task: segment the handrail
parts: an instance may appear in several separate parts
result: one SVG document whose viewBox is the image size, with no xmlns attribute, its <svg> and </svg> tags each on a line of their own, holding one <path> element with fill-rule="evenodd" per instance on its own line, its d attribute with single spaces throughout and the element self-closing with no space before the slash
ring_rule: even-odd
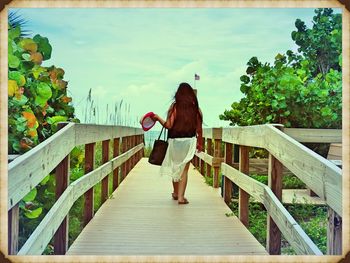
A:
<svg viewBox="0 0 350 263">
<path fill-rule="evenodd" d="M 338 129 L 320 129 L 298 128 L 284 128 L 283 132 L 299 142 L 310 143 L 341 143 L 342 141 L 342 130 Z"/>
<path fill-rule="evenodd" d="M 258 201 L 263 203 L 268 213 L 273 219 L 284 236 L 296 252 L 300 254 L 324 255 L 318 248 L 284 207 L 274 194 L 269 187 L 247 176 L 236 169 L 222 162 L 221 166 L 222 172 L 225 176 Z"/>
<path fill-rule="evenodd" d="M 48 175 L 70 152 L 75 146 L 75 123 L 69 123 L 69 124 L 35 147 L 12 161 L 8 166 L 8 211 L 14 206 L 29 192 L 42 181 L 44 177 Z M 49 154 L 49 152 L 55 150 L 54 154 Z"/>
<path fill-rule="evenodd" d="M 266 124 L 253 126 L 228 128 L 223 128 L 222 140 L 225 142 L 254 147 L 264 148 L 277 158 L 277 159 L 300 179 L 313 191 L 319 196 L 333 209 L 340 215 L 342 215 L 342 178 L 341 169 L 328 160 L 314 152 L 292 138 L 270 125 Z"/>
<path fill-rule="evenodd" d="M 142 129 L 132 128 L 133 127 L 114 126 L 102 125 L 82 124 L 70 123 L 46 140 L 31 150 L 25 153 L 17 158 L 9 164 L 8 175 L 8 211 L 19 202 L 22 198 L 42 181 L 70 152 L 75 146 L 108 139 L 113 138 L 143 134 Z"/>
<path fill-rule="evenodd" d="M 18 255 L 41 255 L 64 219 L 67 215 L 74 202 L 88 190 L 99 182 L 116 168 L 133 156 L 133 155 L 144 147 L 143 142 L 128 151 L 110 160 L 91 172 L 86 174 L 70 184 L 46 215 L 34 231 L 18 253 Z"/>
</svg>

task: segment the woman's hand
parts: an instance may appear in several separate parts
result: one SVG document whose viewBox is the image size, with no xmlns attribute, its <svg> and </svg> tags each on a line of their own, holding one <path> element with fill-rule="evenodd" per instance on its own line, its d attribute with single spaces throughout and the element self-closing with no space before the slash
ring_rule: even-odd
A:
<svg viewBox="0 0 350 263">
<path fill-rule="evenodd" d="M 196 147 L 198 152 L 202 152 L 203 151 L 203 147 L 202 144 L 198 143 L 197 142 L 197 147 Z"/>
<path fill-rule="evenodd" d="M 159 116 L 157 114 L 153 114 L 155 115 L 151 116 L 151 119 L 156 122 L 157 121 L 159 121 Z"/>
</svg>

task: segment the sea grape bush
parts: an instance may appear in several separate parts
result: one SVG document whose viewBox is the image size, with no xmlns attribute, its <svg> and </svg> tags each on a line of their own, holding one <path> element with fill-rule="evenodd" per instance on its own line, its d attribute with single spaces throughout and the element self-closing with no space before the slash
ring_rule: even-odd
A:
<svg viewBox="0 0 350 263">
<path fill-rule="evenodd" d="M 47 38 L 37 35 L 32 38 L 21 36 L 21 26 L 13 27 L 9 24 L 8 35 L 8 132 L 9 154 L 21 154 L 29 150 L 53 134 L 57 129 L 57 123 L 61 121 L 79 121 L 74 116 L 74 109 L 70 103 L 72 98 L 67 96 L 67 86 L 68 82 L 64 80 L 64 70 L 55 66 L 47 67 L 41 66 L 43 61 L 50 59 L 52 48 Z"/>
<path fill-rule="evenodd" d="M 342 28 L 340 14 L 333 14 L 333 9 L 316 9 L 312 29 L 307 28 L 304 22 L 297 18 L 295 23 L 297 30 L 292 32 L 291 37 L 299 47 L 297 54 L 289 50 L 284 54 L 277 54 L 273 65 L 259 61 L 257 57 L 252 57 L 247 64 L 246 75 L 240 76 L 241 84 L 240 89 L 244 96 L 239 102 L 233 102 L 231 108 L 220 115 L 220 119 L 230 121 L 230 125 L 238 125 L 242 126 L 269 123 L 282 123 L 285 127 L 306 128 L 341 128 L 342 110 L 342 76 L 341 72 L 342 60 L 341 54 L 342 50 L 341 45 Z"/>
<path fill-rule="evenodd" d="M 68 121 L 79 122 L 74 116 L 74 108 L 70 103 L 73 99 L 67 96 L 67 86 L 68 82 L 64 80 L 64 70 L 55 66 L 45 67 L 41 65 L 44 60 L 48 60 L 51 56 L 52 48 L 47 38 L 37 35 L 31 38 L 27 35 L 21 33 L 21 26 L 12 26 L 9 22 L 8 29 L 8 147 L 8 154 L 21 154 L 31 149 L 57 131 L 57 123 L 63 121 Z M 39 185 L 30 192 L 20 201 L 19 206 L 21 210 L 21 217 L 20 222 L 25 225 L 34 225 L 38 222 L 30 222 L 29 220 L 39 217 L 44 211 L 47 212 L 49 208 L 48 206 L 54 198 L 54 175 L 48 175 Z M 28 228 L 20 230 L 26 232 Z"/>
</svg>

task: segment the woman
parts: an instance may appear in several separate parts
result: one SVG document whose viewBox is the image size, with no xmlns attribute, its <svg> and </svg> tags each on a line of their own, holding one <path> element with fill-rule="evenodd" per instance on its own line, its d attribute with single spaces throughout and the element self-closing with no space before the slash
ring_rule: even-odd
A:
<svg viewBox="0 0 350 263">
<path fill-rule="evenodd" d="M 156 114 L 153 117 L 154 121 L 159 121 L 162 126 L 168 129 L 168 148 L 160 170 L 161 175 L 168 175 L 172 177 L 173 187 L 172 199 L 178 200 L 178 204 L 187 204 L 189 203 L 185 196 L 185 192 L 187 184 L 188 171 L 190 162 L 195 154 L 195 150 L 202 151 L 202 114 L 199 108 L 197 98 L 195 93 L 191 86 L 187 83 L 181 83 L 175 95 L 175 100 L 169 108 L 166 122 Z"/>
</svg>

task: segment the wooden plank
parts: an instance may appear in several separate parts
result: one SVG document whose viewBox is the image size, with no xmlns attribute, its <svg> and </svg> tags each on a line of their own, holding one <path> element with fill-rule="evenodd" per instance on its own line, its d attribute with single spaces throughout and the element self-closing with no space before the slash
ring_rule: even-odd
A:
<svg viewBox="0 0 350 263">
<path fill-rule="evenodd" d="M 267 186 L 242 173 L 238 170 L 222 162 L 221 166 L 221 170 L 223 175 L 224 175 L 234 183 L 240 188 L 242 189 L 250 195 L 256 200 L 259 202 L 263 203 L 265 196 L 264 198 L 265 193 L 264 190 Z"/>
<path fill-rule="evenodd" d="M 68 154 L 57 167 L 55 172 L 56 178 L 56 202 L 67 188 L 69 184 L 70 159 Z M 66 216 L 57 230 L 54 236 L 54 255 L 64 255 L 68 248 L 68 222 L 69 218 Z"/>
<path fill-rule="evenodd" d="M 180 255 L 184 256 L 191 255 L 241 255 L 250 254 L 267 255 L 265 250 L 234 215 L 229 217 L 224 215 L 231 212 L 215 189 L 208 188 L 199 172 L 190 167 L 186 195 L 190 202 L 187 206 L 179 205 L 170 198 L 169 180 L 159 180 L 159 166 L 149 165 L 144 157 L 137 165 L 113 194 L 114 198 L 109 200 L 103 205 L 90 223 L 77 238 L 68 251 L 68 255 L 147 255 Z M 108 232 L 105 226 L 108 225 Z M 173 230 L 176 224 L 176 231 Z"/>
<path fill-rule="evenodd" d="M 195 155 L 196 156 L 200 159 L 204 161 L 206 163 L 212 165 L 213 163 L 213 158 L 215 157 L 213 157 L 208 154 L 204 152 L 196 152 Z"/>
<path fill-rule="evenodd" d="M 242 189 L 240 187 L 239 192 L 239 218 L 243 224 L 247 227 L 248 227 L 249 223 L 249 194 Z M 239 171 L 244 174 L 248 175 L 249 173 L 249 147 L 240 145 L 239 150 Z"/>
<path fill-rule="evenodd" d="M 229 205 L 231 201 L 232 195 L 232 183 L 228 178 L 224 177 L 224 200 L 227 205 Z M 225 143 L 225 163 L 232 166 L 233 164 L 233 144 L 229 143 Z"/>
<path fill-rule="evenodd" d="M 16 255 L 18 251 L 18 247 L 19 229 L 19 205 L 17 204 L 8 211 L 8 254 L 11 255 Z"/>
<path fill-rule="evenodd" d="M 324 158 L 277 129 L 269 125 L 265 125 L 266 133 L 269 139 L 270 140 L 266 140 L 266 149 L 272 154 L 300 179 L 313 191 L 322 199 L 326 200 L 327 204 L 337 212 L 337 214 L 342 215 L 342 173 L 340 168 Z"/>
<path fill-rule="evenodd" d="M 318 143 L 341 143 L 342 141 L 342 130 L 340 129 L 315 129 L 293 128 L 284 128 L 284 133 L 293 138 L 297 141 L 299 142 Z"/>
<path fill-rule="evenodd" d="M 214 142 L 214 158 L 220 158 L 221 150 L 221 139 L 215 139 Z M 213 178 L 213 186 L 214 188 L 218 188 L 219 186 L 219 166 L 213 166 L 214 171 Z M 213 127 L 213 131 L 214 133 L 214 129 Z M 214 134 L 213 135 L 214 137 Z"/>
<path fill-rule="evenodd" d="M 74 124 L 70 122 L 67 126 L 57 132 L 42 143 L 17 158 L 8 164 L 8 211 L 36 186 L 68 155 L 75 145 L 74 138 Z M 57 147 L 58 144 L 62 147 Z"/>
<path fill-rule="evenodd" d="M 127 152 L 113 159 L 81 177 L 68 186 L 61 196 L 53 206 L 28 239 L 19 252 L 18 255 L 40 255 L 45 249 L 47 245 L 74 203 L 77 199 L 99 182 L 108 174 L 127 160 L 136 152 L 140 150 L 145 145 L 140 144 Z"/>
<path fill-rule="evenodd" d="M 208 138 L 207 139 L 207 155 L 211 156 L 212 154 L 212 139 Z M 208 162 L 206 162 L 206 175 L 207 177 L 211 177 L 211 164 Z"/>
<path fill-rule="evenodd" d="M 330 255 L 342 255 L 342 218 L 338 215 L 336 213 L 333 209 L 329 208 L 328 209 L 328 217 L 327 238 L 327 254 Z"/>
<path fill-rule="evenodd" d="M 342 160 L 342 144 L 335 144 L 331 143 L 330 146 L 327 157 L 328 160 Z"/>
<path fill-rule="evenodd" d="M 117 168 L 113 170 L 113 191 L 118 187 L 119 181 L 119 168 Z M 115 138 L 113 141 L 113 157 L 117 157 L 119 154 L 119 138 Z"/>
<path fill-rule="evenodd" d="M 257 181 L 224 163 L 222 163 L 221 168 L 223 174 L 259 202 L 263 203 L 268 213 L 273 219 L 284 236 L 296 252 L 297 254 L 304 255 L 309 254 L 318 255 L 322 255 L 322 253 L 313 242 L 306 234 L 273 193 L 267 186 Z"/>
<path fill-rule="evenodd" d="M 212 139 L 213 137 L 213 135 L 212 128 L 206 128 L 202 129 L 202 136 L 203 138 Z"/>
<path fill-rule="evenodd" d="M 224 129 L 220 128 L 212 128 L 212 139 L 217 140 L 221 140 L 222 138 L 222 130 Z"/>
<path fill-rule="evenodd" d="M 237 127 L 227 128 L 223 128 L 222 133 L 222 138 L 223 142 L 227 142 L 239 145 L 264 148 L 265 144 L 265 138 L 266 132 L 265 125 L 256 125 L 252 126 Z"/>
<path fill-rule="evenodd" d="M 108 199 L 109 193 L 108 194 L 109 188 L 109 179 L 107 175 L 106 177 L 102 179 L 101 186 L 101 205 Z M 109 140 L 106 140 L 102 142 L 102 164 L 103 164 L 109 161 Z"/>
<path fill-rule="evenodd" d="M 93 217 L 94 215 L 94 194 L 93 187 L 92 187 L 86 191 L 84 197 L 84 226 L 86 226 Z M 85 146 L 85 174 L 86 174 L 94 170 L 95 160 L 95 143 L 91 143 L 86 145 Z"/>
<path fill-rule="evenodd" d="M 76 145 L 83 145 L 88 144 L 94 142 L 107 140 L 113 138 L 135 135 L 144 133 L 142 129 L 138 128 L 131 127 L 117 126 L 104 125 L 86 124 L 75 124 L 76 134 Z"/>
<path fill-rule="evenodd" d="M 283 165 L 271 154 L 269 154 L 269 164 L 268 181 L 268 185 L 272 191 L 279 201 L 283 200 L 282 199 L 282 185 L 283 169 Z M 274 221 L 271 216 L 268 215 L 267 220 L 267 233 L 266 248 L 270 255 L 281 255 L 281 232 Z"/>
<path fill-rule="evenodd" d="M 202 160 L 200 160 L 200 172 L 204 177 L 205 173 L 205 167 L 206 163 Z M 205 150 L 205 139 L 203 136 L 202 141 L 203 152 L 202 150 L 203 154 Z"/>
<path fill-rule="evenodd" d="M 268 166 L 269 160 L 265 158 L 262 159 L 250 158 L 249 163 L 249 173 L 252 174 L 268 174 Z M 292 175 L 292 172 L 287 169 L 287 168 L 283 166 L 283 174 L 286 175 Z M 238 169 L 238 163 L 235 163 L 234 166 L 236 166 L 236 169 Z M 238 159 L 239 161 L 239 158 Z"/>
<path fill-rule="evenodd" d="M 125 178 L 127 173 L 127 168 L 126 163 L 123 163 L 121 167 L 121 180 L 122 182 Z M 127 139 L 128 138 L 124 137 L 122 139 L 122 151 L 120 152 L 125 153 L 127 150 Z"/>
</svg>

